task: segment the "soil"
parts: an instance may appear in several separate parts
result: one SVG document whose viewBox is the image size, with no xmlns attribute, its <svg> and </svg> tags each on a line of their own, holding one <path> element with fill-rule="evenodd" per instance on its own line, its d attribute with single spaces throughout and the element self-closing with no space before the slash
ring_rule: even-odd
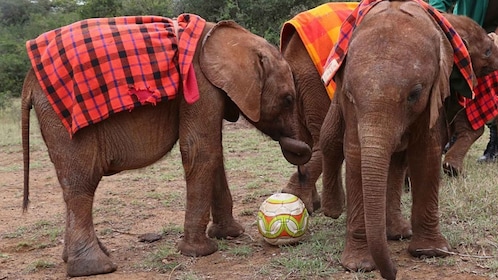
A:
<svg viewBox="0 0 498 280">
<path fill-rule="evenodd" d="M 123 172 L 103 179 L 97 191 L 94 204 L 94 220 L 96 233 L 110 251 L 112 259 L 118 266 L 118 270 L 110 274 L 86 277 L 80 279 L 292 279 L 381 279 L 377 271 L 369 273 L 353 273 L 344 271 L 334 256 L 329 263 L 338 271 L 328 276 L 305 276 L 276 268 L 265 273 L 261 273 L 261 268 L 268 264 L 271 259 L 285 253 L 285 249 L 266 244 L 261 237 L 254 222 L 257 210 L 264 197 L 251 200 L 247 199 L 247 189 L 237 187 L 232 190 L 235 217 L 247 230 L 241 237 L 223 241 L 224 247 L 210 256 L 195 258 L 183 256 L 173 251 L 175 244 L 181 237 L 183 224 L 185 188 L 179 156 L 177 152 L 146 169 Z M 0 150 L 0 198 L 0 279 L 67 279 L 65 263 L 61 259 L 63 244 L 65 207 L 53 167 L 44 148 L 35 149 L 31 153 L 31 203 L 27 212 L 22 213 L 22 154 L 20 149 L 5 149 Z M 398 266 L 398 279 L 487 279 L 484 268 L 477 262 L 460 255 L 449 256 L 445 262 L 453 265 L 443 265 L 414 258 L 407 253 L 408 241 L 390 242 L 392 256 Z M 281 176 L 267 181 L 269 191 L 264 195 L 278 190 L 285 185 L 288 178 Z M 228 171 L 230 186 L 236 186 L 249 179 L 242 173 L 235 174 Z M 146 233 L 161 234 L 162 239 L 149 243 L 139 241 L 139 236 Z M 243 133 L 252 128 L 240 123 L 225 127 L 228 129 L 236 129 Z M 243 152 L 230 151 L 229 157 L 243 157 Z M 171 253 L 160 256 L 161 248 L 173 248 Z M 237 248 L 250 248 L 250 253 L 234 253 Z M 151 259 L 161 262 L 165 266 L 151 265 Z M 168 172 L 181 176 L 167 176 Z M 166 162 L 172 160 L 177 161 L 172 165 Z"/>
</svg>

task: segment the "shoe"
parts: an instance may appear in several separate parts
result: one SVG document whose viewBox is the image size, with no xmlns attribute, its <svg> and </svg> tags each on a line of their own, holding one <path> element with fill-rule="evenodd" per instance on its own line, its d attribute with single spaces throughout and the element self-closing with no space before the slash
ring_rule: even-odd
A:
<svg viewBox="0 0 498 280">
<path fill-rule="evenodd" d="M 477 161 L 479 163 L 493 163 L 497 161 L 497 157 L 496 153 L 485 153 L 485 154 L 478 158 Z"/>
<path fill-rule="evenodd" d="M 482 163 L 490 163 L 495 162 L 497 161 L 498 153 L 498 134 L 497 127 L 494 123 L 494 125 L 489 126 L 490 132 L 490 139 L 484 152 L 482 156 L 477 159 L 477 162 Z"/>
</svg>

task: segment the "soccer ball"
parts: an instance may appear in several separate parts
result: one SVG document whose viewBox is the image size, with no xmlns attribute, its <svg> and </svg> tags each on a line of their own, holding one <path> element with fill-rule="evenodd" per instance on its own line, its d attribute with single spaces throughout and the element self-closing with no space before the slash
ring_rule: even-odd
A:
<svg viewBox="0 0 498 280">
<path fill-rule="evenodd" d="M 302 238 L 307 228 L 309 215 L 303 202 L 295 195 L 287 193 L 276 193 L 267 198 L 260 207 L 257 217 L 257 222 L 258 230 L 266 242 L 273 245 L 286 245 L 296 243 Z"/>
</svg>

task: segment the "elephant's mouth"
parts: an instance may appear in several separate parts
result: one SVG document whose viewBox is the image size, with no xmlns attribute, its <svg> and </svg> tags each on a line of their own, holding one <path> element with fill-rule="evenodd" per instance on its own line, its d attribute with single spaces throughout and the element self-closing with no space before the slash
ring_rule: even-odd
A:
<svg viewBox="0 0 498 280">
<path fill-rule="evenodd" d="M 310 160 L 311 156 L 311 148 L 304 142 L 287 137 L 282 137 L 279 141 L 284 158 L 290 163 L 296 165 L 302 165 L 306 163 Z"/>
</svg>

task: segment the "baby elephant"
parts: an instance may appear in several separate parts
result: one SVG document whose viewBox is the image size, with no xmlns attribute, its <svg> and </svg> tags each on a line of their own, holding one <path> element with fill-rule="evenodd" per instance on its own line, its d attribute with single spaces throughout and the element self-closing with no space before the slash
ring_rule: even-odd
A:
<svg viewBox="0 0 498 280">
<path fill-rule="evenodd" d="M 167 154 L 178 140 L 185 174 L 187 195 L 183 238 L 177 246 L 182 254 L 193 256 L 205 256 L 217 251 L 217 243 L 210 238 L 236 237 L 243 233 L 243 227 L 235 221 L 232 212 L 232 200 L 224 169 L 222 145 L 222 120 L 236 121 L 240 113 L 259 130 L 280 143 L 285 158 L 295 165 L 303 164 L 309 160 L 311 152 L 309 146 L 303 142 L 294 140 L 293 117 L 296 95 L 290 67 L 275 47 L 231 21 L 210 23 L 195 15 L 184 14 L 175 19 L 147 16 L 84 20 L 46 33 L 26 43 L 32 66 L 25 79 L 22 95 L 22 133 L 24 164 L 24 209 L 28 206 L 29 158 L 29 110 L 33 107 L 39 121 L 41 132 L 57 174 L 67 208 L 63 259 L 67 264 L 67 275 L 78 276 L 108 273 L 117 270 L 107 250 L 95 234 L 92 212 L 94 193 L 102 177 L 126 170 L 139 168 L 152 164 Z"/>
<path fill-rule="evenodd" d="M 316 190 L 316 183 L 322 172 L 322 151 L 318 145 L 320 137 L 320 129 L 330 104 L 330 99 L 334 94 L 335 88 L 332 81 L 326 88 L 319 77 L 323 74 L 323 65 L 337 40 L 341 24 L 359 4 L 354 2 L 330 2 L 299 14 L 284 24 L 281 34 L 281 51 L 291 67 L 295 78 L 298 102 L 296 116 L 299 138 L 309 144 L 312 148 L 312 158 L 305 165 L 299 166 L 299 170 L 292 175 L 283 191 L 295 194 L 303 200 L 309 212 L 317 211 L 320 207 L 327 216 L 337 218 L 343 211 L 345 197 L 342 188 L 323 190 L 321 199 Z M 468 17 L 444 13 L 443 15 L 452 25 L 465 42 L 471 57 L 474 70 L 478 78 L 498 68 L 496 51 L 484 29 Z M 456 101 L 445 105 L 452 134 L 456 132 L 458 136 L 458 140 L 448 152 L 445 157 L 443 164 L 445 172 L 457 174 L 461 172 L 464 157 L 473 142 L 482 135 L 485 128 L 481 127 L 476 130 L 471 126 L 465 110 Z M 398 223 L 390 223 L 393 227 L 389 232 L 389 236 L 397 240 L 400 235 L 406 236 L 408 232 L 405 227 L 394 226 Z M 476 94 L 475 100 L 469 101 L 470 105 L 485 102 L 483 94 Z M 326 32 L 317 32 L 325 28 Z M 314 29 L 316 32 L 306 32 Z"/>
<path fill-rule="evenodd" d="M 444 173 L 450 176 L 459 176 L 463 171 L 463 163 L 465 156 L 473 143 L 484 133 L 484 124 L 494 118 L 498 113 L 498 99 L 497 95 L 498 71 L 498 36 L 494 33 L 489 34 L 474 21 L 470 18 L 451 14 L 444 14 L 451 24 L 466 43 L 467 48 L 471 57 L 473 68 L 478 79 L 478 83 L 475 89 L 475 96 L 474 100 L 468 101 L 465 108 L 452 96 L 452 102 L 446 102 L 445 106 L 451 135 L 455 137 L 452 144 L 446 153 L 443 162 L 443 169 Z"/>
<path fill-rule="evenodd" d="M 427 256 L 431 257 L 446 256 L 450 246 L 439 227 L 439 197 L 442 146 L 448 139 L 448 129 L 444 103 L 449 102 L 451 73 L 461 75 L 464 85 L 458 90 L 462 97 L 471 97 L 474 75 L 470 57 L 464 47 L 464 42 L 455 32 L 444 17 L 423 1 L 386 1 L 364 0 L 341 28 L 340 43 L 329 59 L 322 77 L 326 84 L 333 76 L 336 83 L 336 92 L 320 130 L 320 144 L 323 154 L 323 192 L 336 189 L 337 175 L 341 169 L 343 154 L 346 162 L 345 174 L 347 207 L 347 223 L 345 247 L 341 257 L 341 263 L 345 268 L 355 271 L 367 271 L 378 269 L 384 279 L 396 279 L 397 269 L 391 258 L 387 238 L 394 224 L 407 225 L 411 238 L 407 250 L 414 257 Z M 400 195 L 407 167 L 410 171 L 412 202 L 410 224 L 403 220 L 400 210 Z M 489 47 L 496 48 L 490 40 L 486 39 Z"/>
</svg>

